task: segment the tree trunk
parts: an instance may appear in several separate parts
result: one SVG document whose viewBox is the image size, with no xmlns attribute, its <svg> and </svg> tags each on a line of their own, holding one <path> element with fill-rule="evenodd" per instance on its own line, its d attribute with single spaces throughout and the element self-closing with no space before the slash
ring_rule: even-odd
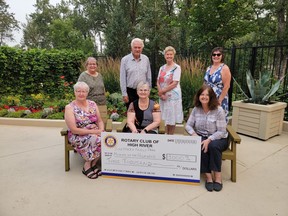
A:
<svg viewBox="0 0 288 216">
<path fill-rule="evenodd" d="M 276 14 L 278 22 L 277 35 L 277 40 L 280 44 L 284 44 L 285 42 L 285 36 L 287 21 L 288 20 L 285 21 L 285 17 L 287 18 L 287 0 L 279 0 L 277 1 L 276 10 Z M 287 65 L 287 61 L 285 60 L 288 58 L 287 54 L 288 55 L 281 47 L 277 47 L 276 50 L 276 68 L 275 72 L 278 74 L 273 74 L 279 77 L 280 78 L 284 76 Z"/>
</svg>

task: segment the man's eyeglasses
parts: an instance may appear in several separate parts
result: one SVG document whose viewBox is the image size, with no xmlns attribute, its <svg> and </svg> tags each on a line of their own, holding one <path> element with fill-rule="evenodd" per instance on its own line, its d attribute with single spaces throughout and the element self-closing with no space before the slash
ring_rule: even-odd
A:
<svg viewBox="0 0 288 216">
<path fill-rule="evenodd" d="M 213 57 L 218 56 L 218 57 L 222 55 L 221 53 L 216 53 L 218 54 L 214 53 L 212 55 Z"/>
</svg>

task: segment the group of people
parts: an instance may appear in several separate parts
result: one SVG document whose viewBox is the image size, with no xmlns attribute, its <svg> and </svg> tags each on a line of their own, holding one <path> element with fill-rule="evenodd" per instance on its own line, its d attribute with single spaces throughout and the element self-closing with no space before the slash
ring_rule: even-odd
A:
<svg viewBox="0 0 288 216">
<path fill-rule="evenodd" d="M 139 133 L 157 133 L 161 120 L 164 120 L 166 128 L 166 134 L 174 135 L 176 123 L 183 123 L 182 93 L 180 85 L 181 71 L 181 67 L 175 63 L 174 57 L 176 53 L 175 49 L 171 46 L 165 47 L 164 54 L 166 64 L 160 67 L 157 79 L 157 87 L 159 98 L 158 102 L 149 98 L 152 85 L 150 62 L 148 57 L 142 53 L 144 46 L 143 40 L 136 38 L 131 41 L 131 53 L 123 57 L 121 61 L 120 72 L 120 85 L 123 99 L 127 108 L 127 125 L 124 132 Z M 226 127 L 227 123 L 228 109 L 228 91 L 230 87 L 231 75 L 229 68 L 224 62 L 224 55 L 222 47 L 215 47 L 211 53 L 211 64 L 207 69 L 205 73 L 202 87 L 200 88 L 194 98 L 194 107 L 186 124 L 186 131 L 193 136 L 201 136 L 201 173 L 205 173 L 206 179 L 205 186 L 208 191 L 220 191 L 223 186 L 221 172 L 222 152 L 226 150 L 228 146 Z M 105 92 L 105 88 L 102 76 L 97 70 L 97 62 L 95 58 L 89 56 L 85 65 L 87 70 L 81 73 L 74 87 L 75 100 L 66 106 L 65 111 L 65 120 L 69 130 L 68 138 L 70 143 L 79 154 L 83 157 L 85 161 L 82 172 L 89 178 L 94 179 L 101 175 L 101 168 L 98 163 L 101 155 L 101 132 L 104 131 L 104 124 L 101 118 L 98 107 L 106 104 Z"/>
</svg>

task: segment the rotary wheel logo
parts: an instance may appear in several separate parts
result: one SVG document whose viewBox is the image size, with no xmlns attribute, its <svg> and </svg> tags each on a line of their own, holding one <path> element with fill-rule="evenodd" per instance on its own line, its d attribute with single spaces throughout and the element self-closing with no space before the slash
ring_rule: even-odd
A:
<svg viewBox="0 0 288 216">
<path fill-rule="evenodd" d="M 109 135 L 105 137 L 104 142 L 105 140 L 105 145 L 108 147 L 112 147 L 116 146 L 117 142 L 117 140 L 114 136 L 110 135 Z"/>
</svg>

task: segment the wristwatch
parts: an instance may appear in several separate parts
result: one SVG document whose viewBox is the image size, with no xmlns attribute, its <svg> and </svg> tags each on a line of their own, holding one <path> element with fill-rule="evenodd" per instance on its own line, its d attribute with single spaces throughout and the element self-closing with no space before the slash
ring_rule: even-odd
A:
<svg viewBox="0 0 288 216">
<path fill-rule="evenodd" d="M 144 131 L 145 133 L 149 133 L 148 132 L 145 128 Z"/>
</svg>

